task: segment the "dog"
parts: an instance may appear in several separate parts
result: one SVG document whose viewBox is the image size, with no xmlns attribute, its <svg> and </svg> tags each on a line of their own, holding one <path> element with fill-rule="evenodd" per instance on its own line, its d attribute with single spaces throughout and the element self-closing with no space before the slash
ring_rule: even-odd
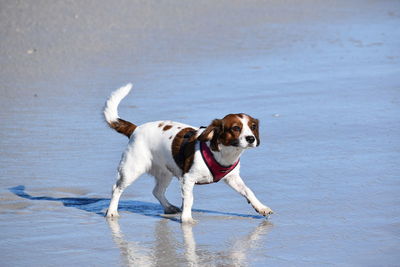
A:
<svg viewBox="0 0 400 267">
<path fill-rule="evenodd" d="M 247 187 L 240 176 L 240 157 L 245 149 L 256 147 L 260 145 L 259 132 L 259 121 L 243 113 L 226 115 L 223 119 L 215 119 L 206 127 L 197 128 L 181 123 L 170 121 L 161 121 L 149 122 L 138 126 L 128 121 L 121 119 L 118 114 L 118 106 L 122 99 L 126 97 L 132 88 L 132 84 L 128 84 L 113 92 L 106 102 L 104 110 L 104 117 L 109 126 L 113 129 L 129 138 L 129 143 L 123 154 L 119 165 L 117 183 L 113 186 L 111 200 L 105 216 L 110 217 L 118 217 L 118 203 L 123 191 L 141 175 L 147 173 L 155 177 L 156 182 L 153 193 L 163 207 L 165 214 L 172 214 L 181 213 L 181 223 L 194 223 L 191 212 L 193 201 L 193 187 L 197 184 L 209 184 L 223 180 L 231 187 L 247 199 L 247 200 L 258 213 L 264 216 L 268 216 L 274 212 L 258 200 L 252 190 Z M 182 210 L 169 202 L 165 196 L 165 191 L 174 176 L 178 178 L 181 184 L 182 202 Z"/>
</svg>

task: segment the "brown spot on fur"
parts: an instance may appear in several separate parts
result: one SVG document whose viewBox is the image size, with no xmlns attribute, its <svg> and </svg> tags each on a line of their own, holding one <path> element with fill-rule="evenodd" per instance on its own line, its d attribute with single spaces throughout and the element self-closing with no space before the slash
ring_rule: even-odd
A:
<svg viewBox="0 0 400 267">
<path fill-rule="evenodd" d="M 110 123 L 109 122 L 109 126 L 113 129 L 122 134 L 123 134 L 129 138 L 137 127 L 137 126 L 130 122 L 126 121 L 122 119 L 116 119 L 118 120 Z"/>
<path fill-rule="evenodd" d="M 158 127 L 160 128 L 164 125 L 161 121 L 161 123 L 159 123 Z"/>
<path fill-rule="evenodd" d="M 167 125 L 163 127 L 163 131 L 166 131 L 172 128 L 174 126 L 170 125 Z"/>
<path fill-rule="evenodd" d="M 170 136 L 169 139 L 172 139 L 173 136 Z"/>
<path fill-rule="evenodd" d="M 172 154 L 174 159 L 176 163 L 182 171 L 182 175 L 189 171 L 193 163 L 195 150 L 196 136 L 196 130 L 192 128 L 188 127 L 181 130 L 175 137 L 172 142 Z"/>
</svg>

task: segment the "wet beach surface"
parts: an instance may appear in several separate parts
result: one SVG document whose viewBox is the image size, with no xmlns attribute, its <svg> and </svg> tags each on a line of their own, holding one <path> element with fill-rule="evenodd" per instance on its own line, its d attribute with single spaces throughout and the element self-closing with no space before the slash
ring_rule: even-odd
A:
<svg viewBox="0 0 400 267">
<path fill-rule="evenodd" d="M 185 3 L 120 1 L 111 4 L 105 1 L 35 2 L 0 3 L 0 120 L 0 232 L 1 266 L 321 266 L 397 266 L 400 256 L 400 3 L 396 1 L 278 1 L 190 1 Z M 245 152 L 241 160 L 243 178 L 259 199 L 277 212 L 267 220 L 257 215 L 244 199 L 222 183 L 194 187 L 194 218 L 199 222 L 193 226 L 182 226 L 176 217 L 163 217 L 161 207 L 151 193 L 154 183 L 150 176 L 144 176 L 127 189 L 120 201 L 120 220 L 108 220 L 104 218 L 121 153 L 128 139 L 107 128 L 100 112 L 109 93 L 128 82 L 135 84 L 132 92 L 120 105 L 120 117 L 138 124 L 161 119 L 169 119 L 197 126 L 206 125 L 213 119 L 229 113 L 245 112 L 261 120 L 261 147 Z M 173 204 L 181 205 L 179 183 L 175 178 L 166 195 Z"/>
</svg>

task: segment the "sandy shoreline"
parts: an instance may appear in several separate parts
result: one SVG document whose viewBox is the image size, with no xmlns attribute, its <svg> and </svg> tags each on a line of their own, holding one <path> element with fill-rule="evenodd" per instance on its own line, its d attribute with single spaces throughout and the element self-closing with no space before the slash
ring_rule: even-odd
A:
<svg viewBox="0 0 400 267">
<path fill-rule="evenodd" d="M 16 93 L 15 84 L 20 91 L 31 82 L 37 84 L 51 79 L 53 83 L 59 80 L 66 81 L 75 78 L 81 72 L 98 75 L 101 69 L 126 68 L 133 70 L 155 64 L 173 64 L 183 62 L 195 63 L 205 58 L 234 59 L 249 56 L 270 56 L 280 51 L 286 53 L 294 48 L 294 53 L 298 55 L 299 47 L 317 49 L 320 43 L 329 42 L 342 46 L 351 44 L 360 46 L 381 45 L 380 42 L 364 44 L 360 39 L 342 36 L 343 32 L 334 32 L 336 27 L 342 25 L 350 31 L 361 23 L 367 23 L 370 18 L 390 20 L 395 23 L 397 17 L 395 1 L 382 5 L 370 3 L 363 8 L 363 16 L 353 11 L 365 1 L 344 1 L 335 4 L 312 0 L 304 1 L 301 5 L 287 1 L 283 2 L 269 1 L 234 1 L 220 1 L 217 5 L 214 1 L 189 2 L 185 5 L 166 1 L 141 3 L 133 1 L 119 1 L 112 3 L 105 1 L 66 2 L 60 1 L 49 2 L 44 0 L 31 5 L 29 1 L 2 3 L 0 12 L 2 41 L 0 43 L 2 69 L 0 73 L 3 84 L 2 96 L 5 92 L 11 97 Z M 51 90 L 59 93 L 57 87 Z M 383 31 L 380 37 L 385 37 Z"/>
<path fill-rule="evenodd" d="M 190 265 L 285 266 L 299 265 L 396 266 L 399 261 L 399 178 L 400 28 L 399 1 L 301 1 L 218 1 L 174 3 L 166 1 L 116 1 L 91 1 L 35 1 L 10 1 L 0 4 L 0 120 L 0 247 L 3 252 L 0 266 L 69 266 L 76 265 L 111 266 L 186 266 Z M 163 218 L 159 205 L 151 194 L 153 180 L 147 176 L 140 179 L 124 194 L 121 207 L 122 218 L 118 221 L 106 221 L 102 216 L 108 203 L 117 165 L 127 140 L 106 128 L 100 113 L 108 93 L 127 82 L 134 82 L 133 93 L 121 104 L 121 116 L 138 124 L 152 120 L 171 119 L 199 126 L 230 112 L 246 112 L 261 120 L 261 147 L 245 154 L 242 159 L 242 174 L 261 200 L 277 212 L 269 221 L 259 218 L 245 201 L 222 183 L 195 188 L 195 218 L 200 222 L 193 227 L 181 227 L 175 218 Z M 171 203 L 180 205 L 179 183 L 175 179 L 167 192 Z"/>
</svg>

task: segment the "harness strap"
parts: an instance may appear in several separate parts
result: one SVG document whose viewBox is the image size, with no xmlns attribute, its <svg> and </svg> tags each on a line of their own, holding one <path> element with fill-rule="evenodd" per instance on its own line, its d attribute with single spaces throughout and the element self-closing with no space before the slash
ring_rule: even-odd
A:
<svg viewBox="0 0 400 267">
<path fill-rule="evenodd" d="M 236 161 L 233 165 L 229 166 L 223 166 L 218 163 L 215 159 L 210 149 L 205 142 L 200 142 L 200 148 L 203 159 L 211 173 L 213 177 L 213 183 L 215 183 L 219 181 L 232 171 L 238 164 L 240 160 L 240 159 Z M 200 184 L 207 184 L 205 183 L 197 183 Z"/>
</svg>

